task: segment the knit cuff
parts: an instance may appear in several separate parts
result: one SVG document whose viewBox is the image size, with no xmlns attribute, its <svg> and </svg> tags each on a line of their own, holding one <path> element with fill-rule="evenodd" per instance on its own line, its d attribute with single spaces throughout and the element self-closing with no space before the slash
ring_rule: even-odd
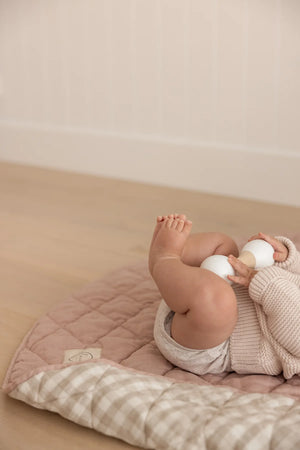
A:
<svg viewBox="0 0 300 450">
<path fill-rule="evenodd" d="M 252 299 L 257 303 L 262 304 L 262 301 L 264 294 L 270 283 L 274 278 L 277 279 L 281 274 L 282 269 L 275 266 L 268 267 L 260 270 L 252 279 L 249 286 L 249 294 Z"/>
<path fill-rule="evenodd" d="M 285 237 L 281 236 L 276 236 L 277 241 L 278 240 L 286 246 L 289 252 L 288 255 L 287 259 L 283 262 L 275 262 L 275 266 L 276 266 L 289 271 L 294 272 L 299 270 L 300 262 L 300 257 L 296 247 L 293 242 L 289 239 Z"/>
</svg>

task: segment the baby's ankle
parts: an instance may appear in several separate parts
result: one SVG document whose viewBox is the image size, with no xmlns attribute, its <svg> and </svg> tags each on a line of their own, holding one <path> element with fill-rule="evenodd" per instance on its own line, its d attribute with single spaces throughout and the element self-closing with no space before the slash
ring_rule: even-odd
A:
<svg viewBox="0 0 300 450">
<path fill-rule="evenodd" d="M 172 260 L 175 261 L 175 260 L 180 261 L 181 261 L 181 259 L 179 255 L 173 254 L 166 254 L 164 255 L 158 256 L 150 269 L 151 274 L 153 277 L 154 271 L 159 270 L 162 266 L 163 265 L 169 264 Z"/>
</svg>

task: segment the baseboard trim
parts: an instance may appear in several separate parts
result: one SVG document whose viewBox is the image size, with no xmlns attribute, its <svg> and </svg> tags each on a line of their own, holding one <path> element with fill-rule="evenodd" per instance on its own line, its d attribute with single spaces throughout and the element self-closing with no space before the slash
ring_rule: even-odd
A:
<svg viewBox="0 0 300 450">
<path fill-rule="evenodd" d="M 0 122 L 0 134 L 1 138 L 0 159 L 12 162 L 104 176 L 134 181 L 187 189 L 295 206 L 300 206 L 300 154 L 288 151 L 284 153 L 247 149 L 236 146 L 227 147 L 219 144 L 215 145 L 195 142 L 173 141 L 158 137 L 154 138 L 142 136 L 118 135 L 106 133 L 58 127 L 44 127 L 14 123 Z"/>
</svg>

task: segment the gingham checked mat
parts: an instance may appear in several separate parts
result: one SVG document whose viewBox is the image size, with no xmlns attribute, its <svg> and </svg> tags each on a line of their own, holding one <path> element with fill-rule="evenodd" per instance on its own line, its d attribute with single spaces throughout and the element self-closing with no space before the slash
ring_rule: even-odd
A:
<svg viewBox="0 0 300 450">
<path fill-rule="evenodd" d="M 38 408 L 44 408 L 56 412 L 81 425 L 86 426 L 144 448 L 157 449 L 281 449 L 299 449 L 300 439 L 300 402 L 284 396 L 265 394 L 241 394 L 228 387 L 201 386 L 188 383 L 177 383 L 170 379 L 133 372 L 113 365 L 105 360 L 97 362 L 72 366 L 57 370 L 39 373 L 23 383 L 13 392 L 13 396 Z"/>
<path fill-rule="evenodd" d="M 296 376 L 287 381 L 280 376 L 250 375 L 246 376 L 231 374 L 197 376 L 174 367 L 161 356 L 153 341 L 153 323 L 160 296 L 148 273 L 146 263 L 142 262 L 134 266 L 118 270 L 104 279 L 92 284 L 62 303 L 38 321 L 24 339 L 11 363 L 2 388 L 11 396 L 38 408 L 56 412 L 74 422 L 120 439 L 143 448 L 176 450 L 211 449 L 221 450 L 246 449 L 256 450 L 269 448 L 284 450 L 300 448 L 300 377 Z M 291 237 L 300 248 L 300 234 Z"/>
</svg>

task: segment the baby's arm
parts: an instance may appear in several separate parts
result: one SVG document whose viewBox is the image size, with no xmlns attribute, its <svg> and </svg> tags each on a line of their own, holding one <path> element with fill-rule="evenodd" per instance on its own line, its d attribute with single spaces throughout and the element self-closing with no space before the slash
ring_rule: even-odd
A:
<svg viewBox="0 0 300 450">
<path fill-rule="evenodd" d="M 275 266 L 276 266 L 293 273 L 300 274 L 300 253 L 297 249 L 294 243 L 289 239 L 285 237 L 277 237 L 277 240 L 281 242 L 288 250 L 288 255 L 285 261 L 275 261 Z"/>
<path fill-rule="evenodd" d="M 261 239 L 271 244 L 274 249 L 273 257 L 275 266 L 279 267 L 293 273 L 297 273 L 300 274 L 300 255 L 292 241 L 284 237 L 273 237 L 264 233 L 260 233 L 252 237 L 248 240 L 251 241 L 257 239 Z M 248 267 L 236 258 L 230 255 L 228 260 L 235 270 L 237 275 L 227 277 L 234 282 L 248 288 L 251 281 L 256 274 L 257 271 Z"/>
<path fill-rule="evenodd" d="M 271 244 L 274 249 L 274 253 L 273 257 L 275 262 L 275 266 L 277 266 L 290 272 L 296 273 L 300 274 L 300 254 L 294 244 L 290 239 L 281 236 L 273 237 L 263 233 L 259 233 L 259 234 L 250 238 L 249 241 L 256 239 L 262 239 Z"/>
<path fill-rule="evenodd" d="M 292 273 L 275 266 L 271 266 L 258 272 L 249 285 L 249 294 L 253 301 L 262 308 L 264 314 L 260 315 L 260 319 L 265 321 L 269 337 L 273 342 L 274 348 L 276 348 L 276 342 L 283 346 L 289 352 L 300 359 L 300 335 L 299 331 L 300 315 L 300 277 L 297 273 Z"/>
<path fill-rule="evenodd" d="M 300 336 L 299 332 L 300 314 L 300 255 L 295 246 L 289 239 L 281 237 L 273 238 L 266 235 L 273 248 L 275 263 L 273 266 L 257 271 L 249 268 L 236 258 L 230 256 L 229 261 L 237 272 L 236 277 L 229 277 L 235 282 L 248 288 L 250 297 L 254 301 L 262 328 L 267 333 L 267 337 L 271 342 L 275 350 L 281 351 L 281 346 L 290 354 L 300 358 Z M 294 372 L 289 373 L 288 365 L 284 370 L 285 376 L 290 377 Z M 254 238 L 261 238 L 260 234 Z"/>
<path fill-rule="evenodd" d="M 248 267 L 242 262 L 238 259 L 230 255 L 228 258 L 229 263 L 230 263 L 236 272 L 235 276 L 228 276 L 229 280 L 248 288 L 254 276 L 256 275 L 257 271 L 253 269 Z M 279 263 L 283 263 L 287 260 L 289 253 L 287 246 L 279 240 L 274 237 L 268 235 L 264 233 L 259 233 L 256 235 L 251 237 L 248 241 L 257 240 L 259 239 L 264 240 L 269 243 L 273 247 L 274 251 L 273 257 L 274 261 Z"/>
</svg>

